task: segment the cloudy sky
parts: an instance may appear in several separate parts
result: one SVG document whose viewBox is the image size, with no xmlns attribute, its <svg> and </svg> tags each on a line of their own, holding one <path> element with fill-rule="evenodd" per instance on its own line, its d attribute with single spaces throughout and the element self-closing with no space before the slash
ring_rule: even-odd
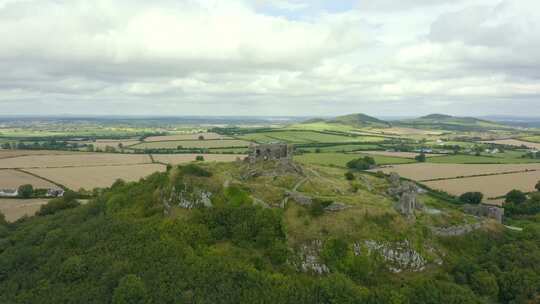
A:
<svg viewBox="0 0 540 304">
<path fill-rule="evenodd" d="M 521 115 L 540 115 L 540 1 L 535 0 L 164 0 L 0 0 L 0 114 L 99 114 L 170 115 L 334 115 L 361 111 L 373 115 L 417 115 L 435 112 L 462 115 L 508 114 Z"/>
</svg>

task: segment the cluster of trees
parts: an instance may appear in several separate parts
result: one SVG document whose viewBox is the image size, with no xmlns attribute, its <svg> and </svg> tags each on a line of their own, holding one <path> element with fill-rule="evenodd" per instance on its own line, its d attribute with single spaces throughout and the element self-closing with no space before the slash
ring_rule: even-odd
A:
<svg viewBox="0 0 540 304">
<path fill-rule="evenodd" d="M 283 210 L 262 208 L 253 204 L 250 196 L 240 185 L 214 191 L 212 208 L 200 207 L 180 213 L 177 217 L 163 217 L 163 191 L 172 185 L 188 183 L 192 179 L 209 185 L 215 182 L 212 172 L 192 163 L 177 171 L 156 173 L 139 182 L 129 183 L 119 181 L 88 204 L 79 206 L 75 196 L 68 193 L 44 206 L 36 217 L 8 224 L 0 214 L 0 302 L 11 303 L 309 303 L 532 303 L 538 299 L 540 275 L 540 228 L 532 226 L 519 233 L 504 231 L 499 233 L 477 232 L 464 236 L 440 240 L 445 252 L 444 265 L 419 275 L 402 274 L 398 277 L 390 272 L 381 258 L 375 255 L 355 255 L 351 243 L 341 236 L 329 236 L 322 248 L 321 259 L 331 270 L 326 276 L 314 276 L 297 271 L 301 262 L 288 245 L 288 233 L 283 221 Z M 328 203 L 320 201 L 320 208 Z"/>
<path fill-rule="evenodd" d="M 504 207 L 505 211 L 505 215 L 511 217 L 525 218 L 533 216 L 536 216 L 540 214 L 540 181 L 536 184 L 535 189 L 538 191 L 528 195 L 522 191 L 516 190 L 512 190 L 506 195 Z"/>
<path fill-rule="evenodd" d="M 366 170 L 371 169 L 376 166 L 376 162 L 374 158 L 369 156 L 365 156 L 365 157 L 354 159 L 346 163 L 347 168 L 355 170 Z"/>
</svg>

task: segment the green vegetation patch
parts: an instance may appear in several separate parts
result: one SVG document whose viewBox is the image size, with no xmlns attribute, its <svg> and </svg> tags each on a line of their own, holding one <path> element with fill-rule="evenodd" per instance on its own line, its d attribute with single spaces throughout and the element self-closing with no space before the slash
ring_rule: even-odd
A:
<svg viewBox="0 0 540 304">
<path fill-rule="evenodd" d="M 496 154 L 492 156 L 488 156 L 480 155 L 482 156 L 468 155 L 454 155 L 435 157 L 428 158 L 427 162 L 436 163 L 445 163 L 468 164 L 508 164 L 531 163 L 536 163 L 540 162 L 540 159 L 535 159 L 525 158 L 519 157 L 523 154 L 512 152 L 506 152 L 504 153 Z"/>
<path fill-rule="evenodd" d="M 386 139 L 382 137 L 360 136 L 349 135 L 351 136 L 311 131 L 287 130 L 289 131 L 280 131 L 256 133 L 247 134 L 240 137 L 240 138 L 260 143 L 264 143 L 280 141 L 285 142 L 302 144 L 315 143 L 327 143 L 362 142 L 380 142 Z"/>
<path fill-rule="evenodd" d="M 181 141 L 171 141 L 149 142 L 145 142 L 131 146 L 129 148 L 136 149 L 176 149 L 203 148 L 224 148 L 241 147 L 245 147 L 249 146 L 249 142 L 242 140 L 183 140 Z"/>
<path fill-rule="evenodd" d="M 294 157 L 297 161 L 308 164 L 329 165 L 333 165 L 343 167 L 349 162 L 360 157 L 367 156 L 366 154 L 356 153 L 351 153 L 347 154 L 343 153 L 308 153 Z M 394 157 L 374 155 L 368 155 L 373 157 L 378 165 L 397 164 L 403 164 L 416 162 L 414 160 L 405 158 Z"/>
</svg>

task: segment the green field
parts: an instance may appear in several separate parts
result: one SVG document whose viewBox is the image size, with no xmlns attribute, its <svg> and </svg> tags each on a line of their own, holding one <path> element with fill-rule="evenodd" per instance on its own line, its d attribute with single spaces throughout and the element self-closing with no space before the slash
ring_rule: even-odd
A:
<svg viewBox="0 0 540 304">
<path fill-rule="evenodd" d="M 522 158 L 520 157 L 523 153 L 512 151 L 508 151 L 508 152 L 497 154 L 493 156 L 489 156 L 459 155 L 454 155 L 444 156 L 438 157 L 428 158 L 428 162 L 435 163 L 445 163 L 468 164 L 496 164 L 529 163 L 536 163 L 540 162 L 540 160 L 536 159 Z"/>
<path fill-rule="evenodd" d="M 333 165 L 343 167 L 345 167 L 346 163 L 354 159 L 366 156 L 366 154 L 356 153 L 352 154 L 336 153 L 309 153 L 297 156 L 294 159 L 302 163 L 310 164 L 327 165 Z M 395 157 L 380 156 L 370 155 L 375 159 L 376 163 L 380 165 L 413 163 L 415 161 L 411 159 Z"/>
<path fill-rule="evenodd" d="M 136 149 L 177 149 L 180 145 L 183 149 L 194 148 L 218 148 L 241 147 L 245 147 L 249 146 L 250 142 L 242 140 L 184 140 L 182 141 L 171 141 L 149 142 L 145 142 L 131 146 L 129 148 Z"/>
<path fill-rule="evenodd" d="M 280 131 L 257 133 L 252 133 L 241 136 L 242 139 L 264 143 L 280 141 L 292 143 L 304 144 L 311 143 L 333 143 L 356 142 L 380 142 L 386 139 L 382 137 L 360 136 L 351 136 L 323 133 L 312 131 L 296 131 L 290 130 L 288 131 Z"/>
<path fill-rule="evenodd" d="M 318 149 L 322 152 L 349 152 L 367 150 L 375 150 L 380 149 L 380 146 L 372 144 L 350 144 L 348 145 L 336 145 L 324 147 L 309 147 L 305 148 L 299 147 L 295 148 L 298 150 L 304 150 L 312 152 L 314 152 Z"/>
<path fill-rule="evenodd" d="M 347 132 L 355 130 L 357 130 L 351 126 L 338 123 L 330 123 L 322 121 L 319 122 L 307 123 L 296 124 L 289 126 L 289 128 L 294 129 L 310 130 L 317 131 L 328 131 Z"/>
<path fill-rule="evenodd" d="M 531 142 L 540 143 L 540 135 L 535 135 L 537 136 L 531 136 L 520 138 L 519 138 L 520 140 L 527 141 Z"/>
</svg>

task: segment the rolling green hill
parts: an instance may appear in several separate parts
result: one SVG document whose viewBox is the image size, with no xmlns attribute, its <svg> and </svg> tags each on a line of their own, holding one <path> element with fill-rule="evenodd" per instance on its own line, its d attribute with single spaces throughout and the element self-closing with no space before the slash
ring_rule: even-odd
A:
<svg viewBox="0 0 540 304">
<path fill-rule="evenodd" d="M 361 113 L 356 113 L 358 114 L 353 114 L 342 116 L 337 117 L 329 121 L 331 123 L 338 123 L 352 126 L 360 128 L 365 127 L 391 127 L 390 123 Z"/>
<path fill-rule="evenodd" d="M 404 120 L 396 122 L 397 125 L 407 127 L 425 129 L 435 129 L 457 131 L 474 131 L 499 130 L 513 129 L 512 127 L 486 120 L 470 117 L 458 117 L 442 114 L 431 114 L 420 118 Z"/>
</svg>

